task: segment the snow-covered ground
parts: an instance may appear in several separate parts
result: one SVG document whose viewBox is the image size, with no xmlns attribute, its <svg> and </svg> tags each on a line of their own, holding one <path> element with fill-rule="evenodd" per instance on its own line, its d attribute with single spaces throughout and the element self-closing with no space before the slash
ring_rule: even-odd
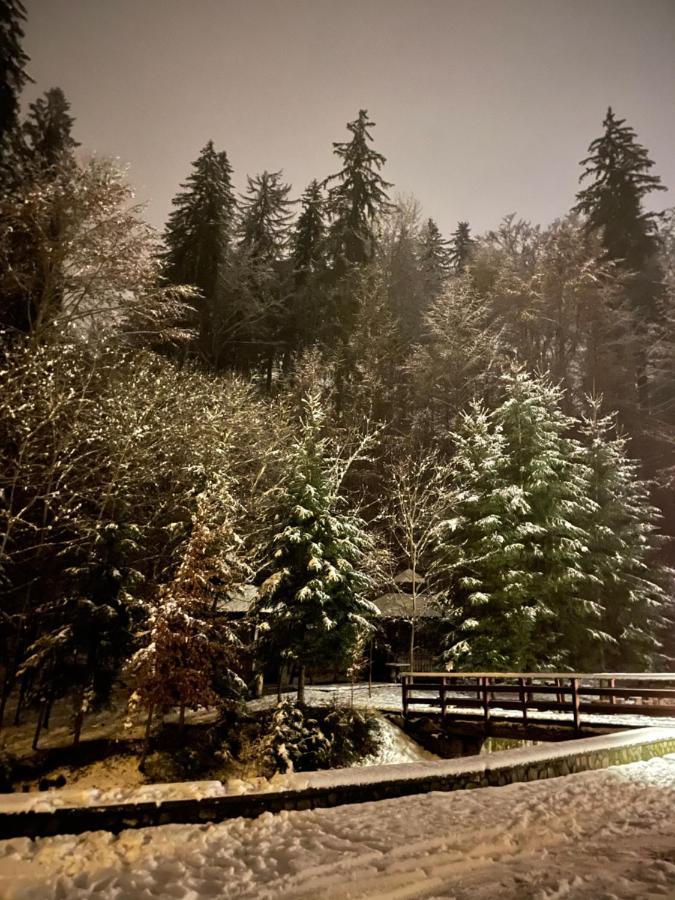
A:
<svg viewBox="0 0 675 900">
<path fill-rule="evenodd" d="M 650 900 L 675 898 L 675 757 L 544 781 L 448 794 L 436 793 L 330 809 L 283 813 L 207 826 L 169 826 L 124 832 L 117 837 L 103 832 L 38 840 L 18 839 L 0 843 L 0 896 L 5 900 L 82 900 L 149 900 L 156 897 L 195 900 L 210 897 L 268 900 L 290 898 L 345 900 L 349 898 L 500 900 Z"/>
</svg>

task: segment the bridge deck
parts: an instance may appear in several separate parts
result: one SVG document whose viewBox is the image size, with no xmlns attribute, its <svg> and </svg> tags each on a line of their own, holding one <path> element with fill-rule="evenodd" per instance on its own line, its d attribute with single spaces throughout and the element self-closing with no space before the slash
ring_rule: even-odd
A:
<svg viewBox="0 0 675 900">
<path fill-rule="evenodd" d="M 628 713 L 636 717 L 675 717 L 675 673 L 621 673 L 613 672 L 591 673 L 559 672 L 415 672 L 402 675 L 402 706 L 404 715 L 408 715 L 412 706 L 421 706 L 438 711 L 443 718 L 481 718 L 487 727 L 491 717 L 518 714 L 527 727 L 529 714 L 551 713 L 560 718 L 560 724 L 571 725 L 575 731 L 580 731 L 582 715 L 624 716 Z"/>
</svg>

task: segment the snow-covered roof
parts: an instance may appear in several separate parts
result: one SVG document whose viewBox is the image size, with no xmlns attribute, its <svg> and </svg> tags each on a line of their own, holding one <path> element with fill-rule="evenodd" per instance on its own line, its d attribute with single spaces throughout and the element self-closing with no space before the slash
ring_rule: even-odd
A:
<svg viewBox="0 0 675 900">
<path fill-rule="evenodd" d="M 425 583 L 426 579 L 420 572 L 413 573 L 412 569 L 408 568 L 398 573 L 394 578 L 394 583 L 401 585 L 411 585 L 414 583 L 418 585 Z"/>
<path fill-rule="evenodd" d="M 258 590 L 254 585 L 246 584 L 236 584 L 231 587 L 225 596 L 220 599 L 217 604 L 218 611 L 225 613 L 244 614 L 248 613 L 252 604 L 258 596 Z"/>
<path fill-rule="evenodd" d="M 374 599 L 374 604 L 379 608 L 382 618 L 411 618 L 413 614 L 413 595 L 401 592 L 391 592 Z M 433 596 L 426 594 L 417 594 L 414 613 L 416 617 L 431 618 L 438 618 L 440 613 L 433 603 Z"/>
</svg>

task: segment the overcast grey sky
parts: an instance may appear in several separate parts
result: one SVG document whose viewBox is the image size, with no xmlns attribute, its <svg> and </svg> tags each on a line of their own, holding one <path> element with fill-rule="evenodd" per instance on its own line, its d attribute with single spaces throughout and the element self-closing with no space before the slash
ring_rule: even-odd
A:
<svg viewBox="0 0 675 900">
<path fill-rule="evenodd" d="M 413 194 L 447 233 L 459 219 L 468 219 L 476 232 L 493 226 L 509 211 L 545 224 L 566 211 L 574 200 L 581 157 L 598 132 L 608 104 L 635 127 L 670 192 L 655 195 L 658 208 L 675 204 L 675 0 L 160 0 L 24 0 L 28 14 L 25 45 L 35 83 L 26 98 L 57 84 L 65 90 L 77 119 L 76 136 L 87 150 L 118 157 L 127 164 L 139 198 L 148 201 L 148 220 L 161 228 L 179 183 L 187 175 L 190 163 L 209 138 L 229 154 L 238 188 L 244 188 L 246 173 L 282 168 L 298 195 L 310 180 L 336 171 L 330 142 L 346 138 L 344 126 L 364 106 L 376 123 L 375 146 L 389 159 L 384 174 L 400 192 Z"/>
</svg>

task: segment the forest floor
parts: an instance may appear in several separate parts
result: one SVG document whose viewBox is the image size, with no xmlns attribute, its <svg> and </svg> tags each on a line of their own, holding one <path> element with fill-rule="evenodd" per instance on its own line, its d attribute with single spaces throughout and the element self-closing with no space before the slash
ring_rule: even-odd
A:
<svg viewBox="0 0 675 900">
<path fill-rule="evenodd" d="M 282 898 L 345 900 L 349 898 L 499 900 L 652 900 L 675 897 L 675 755 L 646 762 L 542 781 L 451 793 L 435 793 L 334 808 L 263 815 L 254 820 L 237 819 L 215 825 L 174 825 L 122 832 L 118 837 L 104 831 L 36 840 L 16 839 L 0 843 L 0 896 L 5 900 L 82 900 L 147 900 L 154 897 L 194 900 L 210 897 L 267 900 Z"/>
</svg>

